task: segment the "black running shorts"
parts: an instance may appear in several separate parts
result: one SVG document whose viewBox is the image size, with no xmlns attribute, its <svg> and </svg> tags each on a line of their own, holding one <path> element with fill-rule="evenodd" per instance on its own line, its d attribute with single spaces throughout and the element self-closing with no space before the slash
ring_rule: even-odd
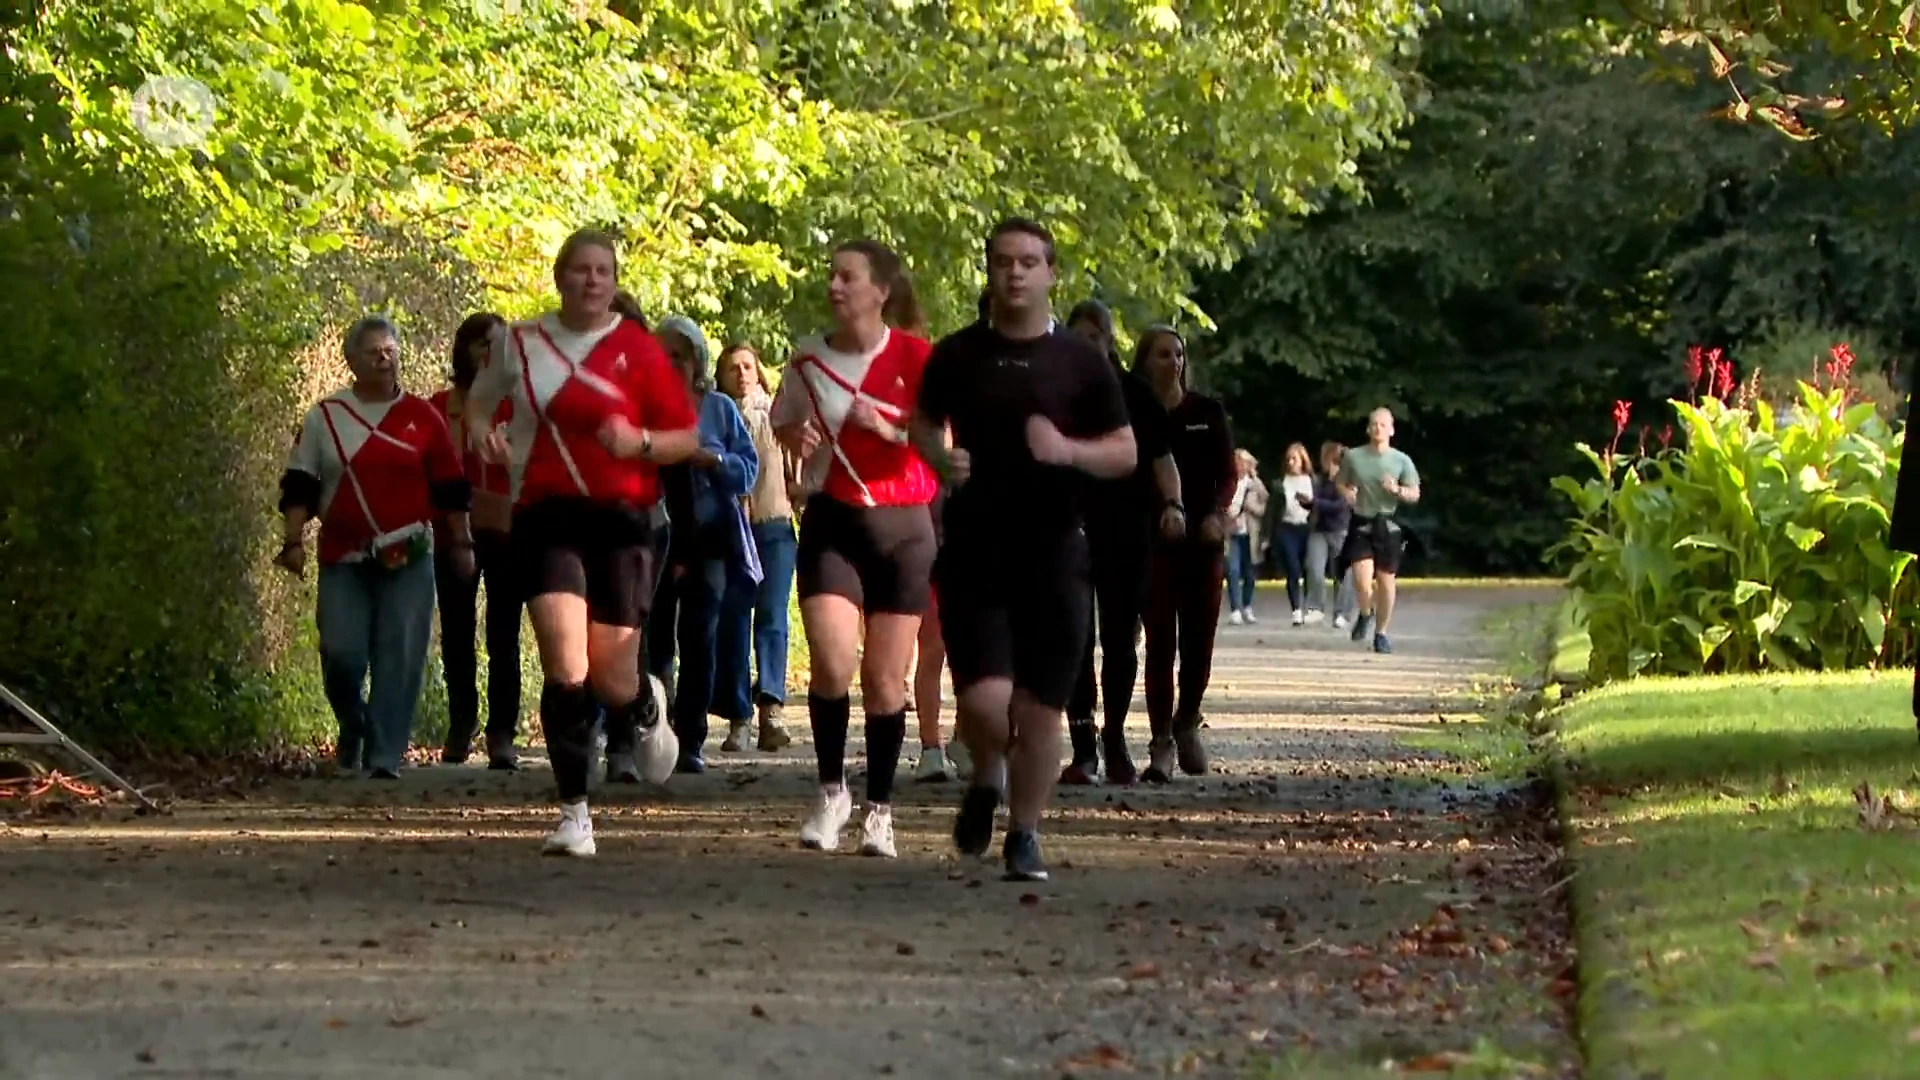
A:
<svg viewBox="0 0 1920 1080">
<path fill-rule="evenodd" d="M 940 624 L 956 694 L 987 678 L 1008 678 L 1015 687 L 1049 708 L 1064 710 L 1075 688 L 1090 627 L 1093 598 L 1086 535 L 1076 528 L 1069 535 L 1014 543 L 1002 539 L 950 542 L 941 549 L 934 576 L 940 594 Z"/>
<path fill-rule="evenodd" d="M 808 500 L 801 516 L 797 549 L 798 596 L 802 601 L 821 594 L 845 597 L 869 613 L 920 615 L 928 609 L 931 597 L 930 576 L 937 546 L 927 505 L 855 507 L 819 493 Z"/>
<path fill-rule="evenodd" d="M 613 626 L 639 628 L 651 610 L 655 581 L 655 555 L 647 509 L 628 503 L 610 503 L 582 498 L 556 497 L 515 509 L 510 534 L 514 563 L 527 597 L 561 593 L 585 597 L 591 622 Z"/>
<path fill-rule="evenodd" d="M 1348 566 L 1364 560 L 1373 560 L 1375 572 L 1392 575 L 1398 572 L 1403 552 L 1403 533 L 1400 525 L 1388 514 L 1370 518 L 1355 517 L 1349 529 L 1342 556 Z"/>
</svg>

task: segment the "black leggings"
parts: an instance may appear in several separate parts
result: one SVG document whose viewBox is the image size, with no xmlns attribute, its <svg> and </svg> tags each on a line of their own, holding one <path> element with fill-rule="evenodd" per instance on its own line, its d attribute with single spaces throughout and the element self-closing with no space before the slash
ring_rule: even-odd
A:
<svg viewBox="0 0 1920 1080">
<path fill-rule="evenodd" d="M 434 560 L 441 635 L 441 649 L 448 691 L 450 721 L 445 748 L 446 758 L 457 761 L 467 758 L 478 723 L 477 657 L 476 652 L 478 587 L 482 578 L 487 582 L 486 643 L 488 655 L 488 713 L 486 733 L 489 750 L 513 744 L 521 714 L 520 634 L 522 601 L 511 564 L 509 534 L 495 530 L 474 529 L 473 536 L 477 572 L 472 580 L 462 580 L 443 553 Z"/>
<path fill-rule="evenodd" d="M 1137 542 L 1130 536 L 1118 540 L 1107 527 L 1089 527 L 1095 607 L 1081 662 L 1079 676 L 1066 712 L 1071 722 L 1092 723 L 1100 696 L 1105 699 L 1104 718 L 1107 731 L 1115 735 L 1123 730 L 1138 677 L 1137 637 L 1143 616 L 1151 546 L 1143 530 Z M 1095 633 L 1103 650 L 1097 681 L 1095 669 Z"/>
<path fill-rule="evenodd" d="M 1193 537 L 1157 546 L 1152 556 L 1145 623 L 1145 693 L 1152 735 L 1157 741 L 1170 738 L 1176 726 L 1196 722 L 1210 679 L 1222 590 L 1223 545 Z M 1177 699 L 1175 669 L 1176 654 L 1178 658 Z"/>
</svg>

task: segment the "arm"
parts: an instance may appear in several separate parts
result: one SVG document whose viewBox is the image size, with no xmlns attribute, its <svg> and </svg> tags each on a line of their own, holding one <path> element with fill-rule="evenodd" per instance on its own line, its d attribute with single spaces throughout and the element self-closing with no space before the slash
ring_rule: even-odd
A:
<svg viewBox="0 0 1920 1080">
<path fill-rule="evenodd" d="M 493 430 L 491 418 L 495 416 L 499 404 L 512 391 L 514 363 L 509 354 L 510 346 L 508 327 L 502 326 L 497 328 L 490 340 L 488 359 L 477 373 L 463 403 L 464 437 L 468 445 L 479 446 Z M 480 422 L 475 422 L 474 417 L 488 418 Z"/>
<path fill-rule="evenodd" d="M 1176 463 L 1170 451 L 1153 459 L 1152 467 L 1157 489 L 1165 502 L 1172 505 L 1179 505 L 1182 500 L 1181 481 Z"/>
<path fill-rule="evenodd" d="M 1209 450 L 1209 455 L 1218 471 L 1219 485 L 1213 495 L 1212 507 L 1224 512 L 1232 502 L 1238 485 L 1237 470 L 1234 460 L 1234 442 L 1223 405 L 1218 407 L 1218 415 L 1209 432 L 1212 444 Z"/>
<path fill-rule="evenodd" d="M 439 410 L 430 410 L 437 425 L 424 456 L 432 506 L 445 515 L 449 533 L 456 545 L 471 547 L 472 541 L 469 518 L 472 496 L 471 484 L 464 474 L 460 457 L 453 444 L 451 432 Z"/>
<path fill-rule="evenodd" d="M 1336 514 L 1348 504 L 1349 499 L 1333 478 L 1329 477 L 1324 482 L 1316 483 L 1312 509 L 1315 514 L 1323 516 Z"/>
<path fill-rule="evenodd" d="M 1137 464 L 1137 450 L 1131 426 L 1123 426 L 1103 435 L 1088 439 L 1067 439 L 1070 454 L 1068 465 L 1102 479 L 1116 479 L 1124 477 L 1133 472 Z"/>
<path fill-rule="evenodd" d="M 699 449 L 698 420 L 688 389 L 652 336 L 648 334 L 629 370 L 629 392 L 631 399 L 639 403 L 641 424 L 639 430 L 620 431 L 609 448 L 617 457 L 646 460 L 658 465 L 669 465 L 685 461 Z"/>
<path fill-rule="evenodd" d="M 1228 517 L 1237 517 L 1244 511 L 1250 485 L 1247 479 L 1243 478 L 1236 482 L 1233 495 L 1227 509 Z"/>
<path fill-rule="evenodd" d="M 1417 471 L 1409 459 L 1399 478 L 1397 496 L 1400 502 L 1408 504 L 1413 504 L 1419 501 L 1421 493 L 1419 477 Z"/>
<path fill-rule="evenodd" d="M 721 444 L 718 454 L 719 462 L 712 471 L 715 484 L 722 494 L 731 497 L 746 496 L 753 488 L 759 471 L 759 458 L 750 433 L 738 409 L 731 400 L 722 395 L 719 399 L 723 402 Z"/>
<path fill-rule="evenodd" d="M 280 482 L 281 494 L 278 505 L 283 518 L 283 544 L 274 561 L 296 575 L 300 574 L 304 566 L 304 535 L 307 522 L 318 516 L 322 487 L 320 476 L 320 443 L 318 411 L 316 407 L 306 415 Z"/>
<path fill-rule="evenodd" d="M 805 377 L 797 362 L 788 364 L 781 378 L 767 417 L 777 439 L 800 457 L 804 457 L 812 448 L 806 444 L 813 414 L 812 403 L 803 381 Z"/>
</svg>

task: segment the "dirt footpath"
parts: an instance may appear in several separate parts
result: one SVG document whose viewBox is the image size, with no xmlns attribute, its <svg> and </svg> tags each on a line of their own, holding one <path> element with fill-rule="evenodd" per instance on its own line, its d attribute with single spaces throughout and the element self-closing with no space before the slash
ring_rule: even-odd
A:
<svg viewBox="0 0 1920 1080">
<path fill-rule="evenodd" d="M 0 1077 L 988 1077 L 1108 1073 L 1298 1076 L 1378 1075 L 1383 1061 L 1441 1067 L 1477 1046 L 1492 1075 L 1562 1075 L 1573 1055 L 1561 1006 L 1565 963 L 1552 858 L 1533 818 L 1452 777 L 1449 764 L 1395 741 L 1468 706 L 1457 696 L 1490 661 L 1472 628 L 1490 606 L 1542 599 L 1526 589 L 1434 587 L 1408 596 L 1389 657 L 1372 656 L 1328 629 L 1284 627 L 1284 595 L 1262 591 L 1260 626 L 1223 628 L 1208 717 L 1216 775 L 1164 788 L 1068 790 L 1043 836 L 1056 880 L 1043 886 L 1002 883 L 993 862 L 956 861 L 947 838 L 957 789 L 902 784 L 898 861 L 805 852 L 794 840 L 812 790 L 810 746 L 783 755 L 713 755 L 717 769 L 655 794 L 614 793 L 596 807 L 597 861 L 541 859 L 538 840 L 552 824 L 544 769 L 509 777 L 466 768 L 413 770 L 399 783 L 293 781 L 226 802 L 183 805 L 169 817 L 16 818 L 0 838 Z M 1144 761 L 1145 717 L 1135 708 L 1136 756 Z"/>
</svg>

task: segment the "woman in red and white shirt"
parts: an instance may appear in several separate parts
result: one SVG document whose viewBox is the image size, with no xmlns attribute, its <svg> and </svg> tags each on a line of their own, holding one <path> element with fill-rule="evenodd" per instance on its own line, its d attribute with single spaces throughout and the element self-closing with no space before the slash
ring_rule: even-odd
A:
<svg viewBox="0 0 1920 1080">
<path fill-rule="evenodd" d="M 475 569 L 468 519 L 469 488 L 443 415 L 428 402 L 401 389 L 396 381 L 400 348 L 396 329 L 385 318 L 367 317 L 345 334 L 344 349 L 353 377 L 352 386 L 321 400 L 307 413 L 280 486 L 286 538 L 275 563 L 300 576 L 306 564 L 305 525 L 318 519 L 318 623 L 324 687 L 338 724 L 337 762 L 345 770 L 369 769 L 375 779 L 396 779 L 408 744 L 423 680 L 434 609 L 434 518 L 445 514 L 445 556 L 459 575 L 470 579 Z M 370 695 L 361 694 L 371 672 Z"/>
<path fill-rule="evenodd" d="M 900 257 L 880 243 L 864 239 L 841 245 L 833 254 L 828 294 L 835 326 L 826 337 L 801 340 L 779 388 L 770 417 L 779 438 L 804 459 L 803 485 L 810 493 L 801 517 L 797 556 L 798 591 L 810 653 L 809 713 L 821 787 L 817 806 L 800 830 L 803 846 L 833 851 L 852 810 L 844 770 L 852 676 L 858 659 L 866 723 L 868 811 L 863 823 L 862 853 L 890 857 L 896 855 L 890 811 L 891 792 L 905 735 L 906 677 L 921 619 L 929 604 L 935 541 L 928 505 L 938 487 L 933 472 L 907 444 L 906 428 L 931 346 L 924 339 L 888 327 L 922 323 Z"/>
<path fill-rule="evenodd" d="M 583 229 L 566 239 L 555 260 L 554 276 L 560 302 L 559 310 L 506 327 L 467 398 L 472 415 L 490 416 L 500 400 L 511 397 L 514 414 L 505 429 L 476 430 L 472 436 L 490 462 L 508 464 L 515 504 L 511 526 L 512 551 L 538 642 L 545 675 L 539 713 L 563 808 L 559 828 L 544 843 L 550 854 L 590 856 L 596 851 L 586 799 L 595 721 L 604 705 L 609 759 L 639 750 L 641 772 L 657 784 L 670 777 L 678 755 L 677 739 L 661 719 L 663 689 L 639 676 L 640 629 L 651 606 L 654 576 L 650 513 L 660 494 L 656 465 L 684 460 L 696 450 L 695 416 L 684 381 L 675 373 L 659 343 L 643 327 L 614 311 L 618 259 L 611 235 Z"/>
</svg>

